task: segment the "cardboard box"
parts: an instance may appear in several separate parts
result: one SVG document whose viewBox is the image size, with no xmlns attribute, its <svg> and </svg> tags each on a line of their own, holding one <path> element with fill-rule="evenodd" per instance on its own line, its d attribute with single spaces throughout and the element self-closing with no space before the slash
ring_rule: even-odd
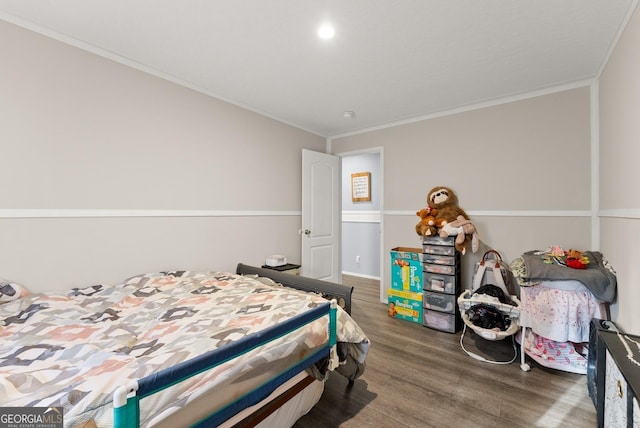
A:
<svg viewBox="0 0 640 428">
<path fill-rule="evenodd" d="M 388 299 L 388 315 L 397 318 L 417 323 L 422 323 L 423 319 L 423 304 L 422 300 L 423 294 L 392 289 L 387 289 Z"/>
<path fill-rule="evenodd" d="M 422 248 L 397 247 L 390 250 L 391 262 L 391 289 L 398 290 L 416 292 L 422 292 L 423 288 Z"/>
</svg>

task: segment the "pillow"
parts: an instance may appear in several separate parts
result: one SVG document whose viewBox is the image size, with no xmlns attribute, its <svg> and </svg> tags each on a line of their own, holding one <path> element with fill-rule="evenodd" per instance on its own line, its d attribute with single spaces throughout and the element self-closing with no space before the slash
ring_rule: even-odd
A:
<svg viewBox="0 0 640 428">
<path fill-rule="evenodd" d="M 30 294 L 28 290 L 23 286 L 0 278 L 0 304 L 6 303 L 20 298 Z"/>
</svg>

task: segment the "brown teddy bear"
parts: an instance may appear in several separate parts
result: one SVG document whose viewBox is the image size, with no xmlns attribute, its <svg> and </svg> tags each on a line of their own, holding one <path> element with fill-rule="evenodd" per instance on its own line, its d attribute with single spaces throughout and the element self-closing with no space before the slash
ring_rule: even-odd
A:
<svg viewBox="0 0 640 428">
<path fill-rule="evenodd" d="M 417 223 L 415 228 L 416 232 L 419 236 L 431 236 L 436 234 L 435 217 L 436 210 L 427 207 L 423 208 L 416 212 L 416 215 L 420 217 L 421 220 Z"/>
<path fill-rule="evenodd" d="M 469 217 L 463 209 L 458 206 L 458 200 L 457 196 L 453 190 L 444 186 L 439 186 L 433 188 L 428 194 L 427 201 L 429 206 L 432 210 L 436 210 L 435 219 L 435 227 L 438 229 L 442 228 L 445 224 L 453 222 L 460 216 L 469 221 Z"/>
</svg>

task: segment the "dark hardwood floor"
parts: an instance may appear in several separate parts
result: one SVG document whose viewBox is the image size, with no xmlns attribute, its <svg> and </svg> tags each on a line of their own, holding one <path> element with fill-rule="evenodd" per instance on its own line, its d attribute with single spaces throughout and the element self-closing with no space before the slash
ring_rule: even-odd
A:
<svg viewBox="0 0 640 428">
<path fill-rule="evenodd" d="M 519 358 L 510 365 L 495 365 L 475 360 L 464 353 L 460 346 L 460 332 L 453 334 L 432 330 L 421 325 L 389 317 L 384 304 L 379 301 L 379 285 L 377 281 L 345 276 L 342 282 L 354 286 L 352 316 L 368 335 L 371 345 L 364 374 L 350 386 L 344 377 L 334 372 L 328 379 L 320 402 L 306 415 L 295 424 L 296 428 L 331 427 L 476 427 L 564 427 L 596 427 L 596 413 L 587 389 L 586 376 L 548 369 L 528 360 L 532 370 L 526 373 L 520 369 Z M 503 361 L 513 354 L 511 338 L 500 341 L 487 341 L 467 330 L 464 342 L 466 348 L 487 357 Z"/>
</svg>

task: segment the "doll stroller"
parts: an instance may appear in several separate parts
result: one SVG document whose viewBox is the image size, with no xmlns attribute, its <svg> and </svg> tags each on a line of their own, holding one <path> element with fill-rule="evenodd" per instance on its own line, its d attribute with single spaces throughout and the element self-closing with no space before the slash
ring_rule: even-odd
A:
<svg viewBox="0 0 640 428">
<path fill-rule="evenodd" d="M 489 250 L 483 257 L 481 261 L 477 264 L 473 279 L 472 290 L 466 290 L 459 296 L 457 300 L 464 326 L 460 341 L 463 351 L 473 358 L 477 360 L 494 364 L 509 364 L 516 360 L 518 353 L 514 335 L 518 332 L 521 307 L 521 303 L 515 294 L 510 293 L 504 278 L 510 273 L 497 251 Z M 497 361 L 489 360 L 477 354 L 467 350 L 463 342 L 467 327 L 471 329 L 482 338 L 491 341 L 499 341 L 511 336 L 514 355 L 509 361 Z M 487 257 L 492 254 L 498 255 L 493 261 Z"/>
</svg>

